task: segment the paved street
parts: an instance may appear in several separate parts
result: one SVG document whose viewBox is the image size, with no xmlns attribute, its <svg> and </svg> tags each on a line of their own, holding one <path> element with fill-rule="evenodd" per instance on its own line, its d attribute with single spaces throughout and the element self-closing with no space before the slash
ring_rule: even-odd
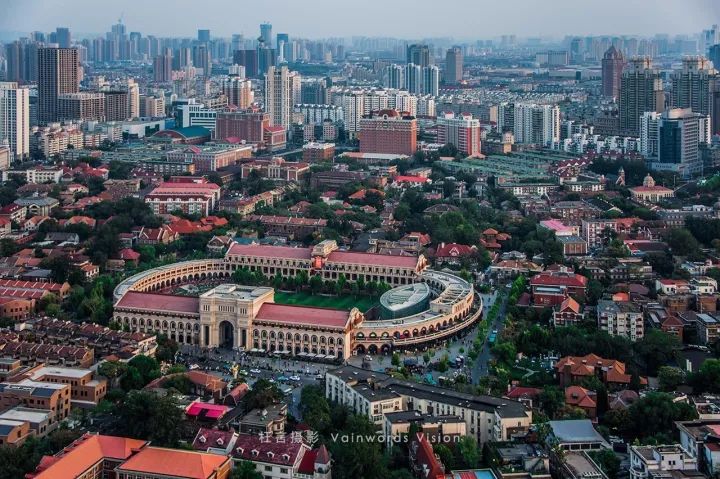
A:
<svg viewBox="0 0 720 479">
<path fill-rule="evenodd" d="M 483 346 L 478 357 L 473 365 L 473 368 L 471 381 L 473 384 L 477 384 L 480 378 L 488 374 L 488 364 L 491 358 L 489 339 L 490 334 L 489 334 L 484 340 Z M 507 296 L 503 296 L 502 302 L 495 319 L 491 325 L 489 325 L 489 333 L 496 329 L 499 334 L 504 327 L 505 313 L 506 315 Z M 489 307 L 485 309 L 486 314 L 489 309 Z"/>
<path fill-rule="evenodd" d="M 178 360 L 185 364 L 221 377 L 228 382 L 232 379 L 230 368 L 235 364 L 246 373 L 246 381 L 251 384 L 261 378 L 276 381 L 280 388 L 287 391 L 290 413 L 300 420 L 299 405 L 301 388 L 310 384 L 320 384 L 327 370 L 337 367 L 337 365 L 311 362 L 292 359 L 246 355 L 236 351 L 218 348 L 207 350 L 191 345 L 181 345 Z M 472 382 L 476 384 L 480 378 L 487 373 L 487 365 L 490 359 L 489 347 L 485 338 L 485 344 L 480 355 L 472 367 L 472 372 L 469 368 L 451 369 L 444 373 L 437 371 L 427 371 L 422 377 L 430 377 L 436 383 L 440 377 L 452 377 L 453 373 L 463 372 L 471 376 Z M 474 328 L 462 338 L 451 342 L 444 347 L 434 347 L 431 362 L 437 362 L 445 353 L 452 360 L 459 356 L 466 357 L 478 333 L 478 328 Z M 372 357 L 370 368 L 375 371 L 384 372 L 386 368 L 391 367 L 391 356 L 376 355 Z M 400 353 L 401 361 L 412 358 L 420 365 L 424 365 L 423 351 L 416 350 Z M 483 300 L 485 317 L 495 300 L 496 294 L 479 294 Z M 502 330 L 505 311 L 504 302 L 497 317 L 490 329 Z M 358 367 L 362 366 L 365 356 L 352 356 L 347 363 Z M 299 380 L 293 381 L 289 380 L 289 376 L 298 376 Z"/>
</svg>

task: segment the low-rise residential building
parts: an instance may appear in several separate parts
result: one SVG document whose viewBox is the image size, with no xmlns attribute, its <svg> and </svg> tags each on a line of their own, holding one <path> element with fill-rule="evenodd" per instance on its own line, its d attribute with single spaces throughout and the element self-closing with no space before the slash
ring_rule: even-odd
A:
<svg viewBox="0 0 720 479">
<path fill-rule="evenodd" d="M 327 219 L 321 219 L 285 216 L 263 215 L 249 215 L 245 219 L 260 223 L 265 229 L 266 235 L 281 236 L 285 236 L 289 238 L 301 240 L 310 235 L 321 233 L 327 225 Z"/>
<path fill-rule="evenodd" d="M 695 315 L 696 325 L 699 341 L 704 344 L 712 344 L 716 342 L 720 339 L 720 316 L 716 314 L 711 314 L 704 313 Z"/>
<path fill-rule="evenodd" d="M 571 407 L 581 409 L 589 419 L 595 419 L 597 416 L 597 394 L 593 391 L 587 389 L 576 385 L 565 387 L 565 405 Z"/>
<path fill-rule="evenodd" d="M 612 388 L 626 388 L 630 383 L 632 378 L 631 375 L 626 373 L 626 368 L 625 363 L 615 360 L 605 359 L 593 354 L 588 355 L 579 357 L 573 356 L 567 356 L 560 359 L 555 366 L 557 376 L 561 386 L 568 386 L 582 382 L 586 378 L 598 377 L 604 384 Z M 647 378 L 640 377 L 640 384 L 647 385 Z"/>
<path fill-rule="evenodd" d="M 520 402 L 490 396 L 465 394 L 448 389 L 396 379 L 388 375 L 350 366 L 346 366 L 327 372 L 326 377 L 326 395 L 329 399 L 346 405 L 359 414 L 367 416 L 371 421 L 379 426 L 384 423 L 386 414 L 402 411 L 417 411 L 425 415 L 448 415 L 460 417 L 466 424 L 466 434 L 474 437 L 481 443 L 492 441 L 506 441 L 512 438 L 526 433 L 531 422 L 532 412 Z"/>
<path fill-rule="evenodd" d="M 56 366 L 43 366 L 31 372 L 29 378 L 36 381 L 70 385 L 71 389 L 71 399 L 74 404 L 84 404 L 97 405 L 98 402 L 103 399 L 107 391 L 107 381 L 104 379 L 96 379 L 92 370 L 88 369 L 73 368 Z"/>
<path fill-rule="evenodd" d="M 612 336 L 622 336 L 634 342 L 640 340 L 644 337 L 644 320 L 643 315 L 638 305 L 634 303 L 625 301 L 621 302 L 606 300 L 599 300 L 597 307 L 598 328 Z"/>
<path fill-rule="evenodd" d="M 549 436 L 547 441 L 555 447 L 563 451 L 591 451 L 605 449 L 610 447 L 606 440 L 598 433 L 590 419 L 580 419 L 576 420 L 558 420 L 549 422 L 550 430 Z"/>
<path fill-rule="evenodd" d="M 253 409 L 239 419 L 239 433 L 258 434 L 262 433 L 266 434 L 275 435 L 284 434 L 287 417 L 287 404 L 282 403 L 273 404 L 261 409 Z"/>
<path fill-rule="evenodd" d="M 557 475 L 562 479 L 608 479 L 606 475 L 598 464 L 589 456 L 587 452 L 581 451 L 577 452 L 573 451 L 569 451 L 562 454 L 562 461 L 553 461 L 553 469 L 557 471 Z"/>
<path fill-rule="evenodd" d="M 38 438 L 44 437 L 58 428 L 60 423 L 53 411 L 48 409 L 41 409 L 29 407 L 16 406 L 0 413 L 0 424 L 4 421 L 11 421 L 26 424 L 28 432 Z M 20 430 L 26 429 L 23 426 Z"/>
<path fill-rule="evenodd" d="M 697 476 L 701 476 L 698 471 L 698 458 L 691 455 L 679 445 L 640 446 L 630 446 L 630 475 L 631 479 L 654 479 L 665 478 L 674 471 L 683 471 L 683 477 L 688 477 L 687 472 L 695 472 Z"/>
<path fill-rule="evenodd" d="M 562 246 L 564 257 L 573 256 L 584 256 L 588 254 L 588 243 L 582 238 L 575 235 L 571 235 L 569 236 L 560 236 L 556 238 Z"/>
<path fill-rule="evenodd" d="M 6 170 L 2 172 L 3 181 L 7 181 L 10 177 L 17 176 L 24 178 L 27 183 L 32 184 L 59 183 L 63 173 L 62 168 L 50 167 L 44 167 L 40 166 L 23 170 Z"/>
<path fill-rule="evenodd" d="M 334 158 L 335 152 L 335 143 L 324 143 L 310 142 L 303 145 L 303 161 L 306 163 L 314 163 L 330 161 Z"/>
<path fill-rule="evenodd" d="M 579 303 L 571 297 L 567 297 L 555 310 L 553 313 L 553 325 L 557 327 L 577 325 L 584 320 L 584 314 L 581 310 L 581 307 Z"/>
<path fill-rule="evenodd" d="M 59 422 L 68 417 L 70 409 L 71 389 L 70 385 L 45 382 L 41 382 L 25 379 L 15 383 L 0 383 L 0 408 L 4 409 L 20 405 L 28 408 L 37 409 L 48 410 L 52 412 L 52 423 Z"/>
</svg>

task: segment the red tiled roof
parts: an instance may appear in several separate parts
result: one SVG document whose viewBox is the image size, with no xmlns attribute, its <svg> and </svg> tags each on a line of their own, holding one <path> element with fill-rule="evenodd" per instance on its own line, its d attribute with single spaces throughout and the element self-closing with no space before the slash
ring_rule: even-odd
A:
<svg viewBox="0 0 720 479">
<path fill-rule="evenodd" d="M 349 320 L 349 311 L 326 308 L 287 305 L 283 305 L 271 303 L 265 303 L 260 308 L 254 321 L 269 321 L 295 324 L 318 325 L 337 328 L 344 328 Z"/>
<path fill-rule="evenodd" d="M 195 401 L 187 407 L 185 411 L 188 416 L 196 417 L 201 416 L 210 419 L 220 419 L 230 408 L 224 405 Z"/>
<path fill-rule="evenodd" d="M 392 267 L 415 268 L 418 262 L 418 258 L 414 256 L 401 256 L 385 255 L 370 253 L 339 251 L 333 251 L 328 257 L 328 262 L 352 263 L 357 264 L 363 264 Z"/>
<path fill-rule="evenodd" d="M 138 292 L 134 291 L 129 291 L 116 303 L 116 308 L 125 308 L 142 309 L 154 311 L 168 311 L 184 313 L 199 313 L 199 297 L 191 297 Z"/>
<path fill-rule="evenodd" d="M 442 244 L 438 247 L 436 251 L 435 256 L 439 258 L 445 258 L 454 257 L 467 256 L 472 254 L 474 250 L 471 246 L 461 244 L 453 243 L 446 244 Z"/>
<path fill-rule="evenodd" d="M 561 304 L 560 307 L 560 311 L 562 312 L 568 310 L 569 310 L 575 313 L 579 313 L 580 311 L 580 306 L 578 302 L 576 301 L 571 297 L 567 297 Z"/>
<path fill-rule="evenodd" d="M 565 404 L 581 407 L 590 408 L 598 407 L 596 401 L 593 397 L 595 393 L 579 386 L 570 386 L 565 389 Z"/>
<path fill-rule="evenodd" d="M 227 254 L 230 255 L 237 255 L 263 257 L 276 257 L 290 259 L 305 259 L 309 260 L 311 257 L 311 251 L 307 248 L 296 248 L 281 246 L 272 246 L 255 244 L 243 245 L 236 243 L 232 245 Z"/>
<path fill-rule="evenodd" d="M 129 248 L 125 248 L 120 251 L 119 254 L 120 259 L 127 260 L 137 260 L 141 257 L 140 253 L 136 252 L 133 250 Z"/>
<path fill-rule="evenodd" d="M 317 450 L 307 450 L 303 456 L 299 466 L 298 467 L 298 473 L 306 474 L 312 476 L 314 472 L 315 459 L 317 455 Z"/>
<path fill-rule="evenodd" d="M 282 465 L 291 465 L 296 463 L 299 455 L 308 448 L 303 443 L 291 441 L 283 437 L 283 442 L 278 442 L 278 438 L 270 438 L 266 441 L 258 436 L 247 434 L 240 434 L 236 442 L 233 452 L 233 457 L 251 461 L 277 464 Z"/>
<path fill-rule="evenodd" d="M 397 176 L 393 178 L 395 182 L 404 183 L 402 182 L 413 183 L 425 183 L 429 181 L 428 178 L 420 176 Z"/>
<path fill-rule="evenodd" d="M 537 397 L 542 391 L 541 389 L 529 387 L 525 387 L 517 386 L 510 390 L 505 396 L 511 399 L 517 399 L 529 397 Z"/>
<path fill-rule="evenodd" d="M 99 461 L 105 458 L 120 460 L 125 460 L 134 452 L 144 447 L 148 443 L 145 441 L 121 437 L 98 435 L 86 435 L 79 439 L 55 456 L 54 461 L 46 460 L 41 462 L 41 467 L 46 466 L 42 471 L 35 475 L 28 475 L 36 479 L 47 479 L 70 478 L 78 477 Z M 53 464 L 47 465 L 50 461 Z"/>
<path fill-rule="evenodd" d="M 585 288 L 587 284 L 587 278 L 579 274 L 559 274 L 541 273 L 532 277 L 530 281 L 531 286 L 565 286 L 579 288 Z"/>
<path fill-rule="evenodd" d="M 152 447 L 147 447 L 118 467 L 117 470 L 123 472 L 136 472 L 174 477 L 180 477 L 186 479 L 207 479 L 231 459 L 226 456 L 217 454 Z"/>
<path fill-rule="evenodd" d="M 217 447 L 224 448 L 228 446 L 233 437 L 234 431 L 228 431 L 204 428 L 200 428 L 198 431 L 192 444 L 194 449 L 202 451 L 206 451 L 212 447 Z"/>
</svg>

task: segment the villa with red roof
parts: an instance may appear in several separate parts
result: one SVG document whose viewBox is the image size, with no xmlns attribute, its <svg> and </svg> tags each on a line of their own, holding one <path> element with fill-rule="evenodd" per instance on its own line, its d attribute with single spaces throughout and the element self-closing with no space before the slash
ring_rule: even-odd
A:
<svg viewBox="0 0 720 479">
<path fill-rule="evenodd" d="M 470 246 L 456 243 L 442 243 L 437 246 L 434 257 L 437 265 L 445 264 L 449 263 L 454 264 L 459 264 L 462 259 L 471 257 L 478 249 L 474 246 Z"/>
<path fill-rule="evenodd" d="M 555 365 L 559 381 L 562 386 L 568 386 L 582 381 L 583 379 L 595 376 L 608 386 L 619 386 L 628 385 L 631 380 L 631 375 L 626 373 L 626 368 L 625 363 L 616 360 L 606 359 L 600 357 L 594 354 L 590 354 L 581 357 L 569 356 L 561 358 Z M 647 386 L 647 378 L 640 377 L 640 383 Z"/>
<path fill-rule="evenodd" d="M 595 419 L 597 415 L 597 394 L 593 391 L 587 389 L 576 385 L 565 387 L 565 405 L 568 406 L 578 408 L 583 410 L 589 419 Z"/>
</svg>

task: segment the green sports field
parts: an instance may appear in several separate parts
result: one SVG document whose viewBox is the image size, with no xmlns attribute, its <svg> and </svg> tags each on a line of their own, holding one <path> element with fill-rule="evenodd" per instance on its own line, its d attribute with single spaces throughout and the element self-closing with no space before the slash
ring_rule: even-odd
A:
<svg viewBox="0 0 720 479">
<path fill-rule="evenodd" d="M 285 304 L 305 306 L 311 306 L 349 310 L 356 306 L 362 313 L 377 305 L 379 301 L 377 297 L 358 296 L 357 298 L 352 295 L 335 296 L 315 295 L 303 292 L 300 293 L 275 291 L 275 302 L 279 304 Z"/>
</svg>

